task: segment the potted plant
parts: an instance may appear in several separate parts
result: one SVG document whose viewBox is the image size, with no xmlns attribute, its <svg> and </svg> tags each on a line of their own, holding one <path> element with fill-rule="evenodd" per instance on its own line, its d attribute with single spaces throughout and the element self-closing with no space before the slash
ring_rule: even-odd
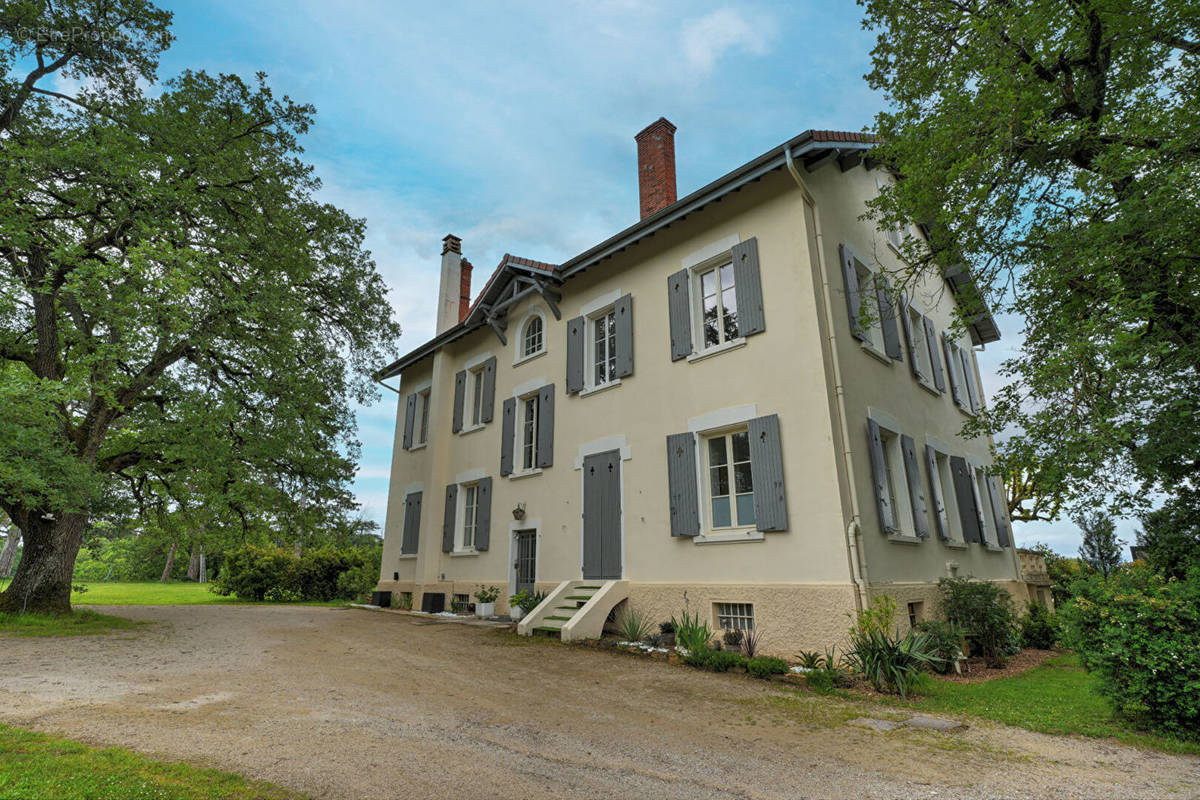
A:
<svg viewBox="0 0 1200 800">
<path fill-rule="evenodd" d="M 722 637 L 726 651 L 740 653 L 742 648 L 743 636 L 743 631 L 736 629 L 725 630 Z"/>
<path fill-rule="evenodd" d="M 493 616 L 495 612 L 495 602 L 500 594 L 500 589 L 495 586 L 489 586 L 485 587 L 481 586 L 473 593 L 476 600 L 475 609 L 475 613 L 478 618 L 484 619 Z"/>
<path fill-rule="evenodd" d="M 509 597 L 509 612 L 510 618 L 514 621 L 519 621 L 527 613 L 533 609 L 532 596 L 528 590 L 524 589 Z"/>
<path fill-rule="evenodd" d="M 668 620 L 659 624 L 660 636 L 660 642 L 661 646 L 669 649 L 675 647 L 676 635 L 674 620 Z"/>
</svg>

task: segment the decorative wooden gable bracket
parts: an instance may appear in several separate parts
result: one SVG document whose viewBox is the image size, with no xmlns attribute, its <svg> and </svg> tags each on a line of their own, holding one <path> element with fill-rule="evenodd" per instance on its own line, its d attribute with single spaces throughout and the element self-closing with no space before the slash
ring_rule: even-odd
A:
<svg viewBox="0 0 1200 800">
<path fill-rule="evenodd" d="M 561 320 L 561 313 L 557 304 L 561 299 L 561 294 L 550 286 L 551 282 L 536 275 L 517 275 L 494 304 L 482 306 L 487 322 L 503 345 L 507 345 L 505 331 L 507 327 L 507 313 L 510 307 L 533 294 L 541 296 L 554 315 L 556 320 Z"/>
</svg>

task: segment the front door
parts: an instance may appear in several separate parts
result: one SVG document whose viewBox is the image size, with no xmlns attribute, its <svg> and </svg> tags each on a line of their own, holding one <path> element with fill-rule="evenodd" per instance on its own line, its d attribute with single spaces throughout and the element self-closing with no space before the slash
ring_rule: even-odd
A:
<svg viewBox="0 0 1200 800">
<path fill-rule="evenodd" d="M 516 555 L 515 568 L 516 579 L 515 584 L 516 592 L 526 591 L 535 592 L 536 568 L 536 530 L 517 530 L 515 534 L 515 551 Z"/>
<path fill-rule="evenodd" d="M 582 574 L 584 579 L 595 580 L 620 579 L 622 571 L 621 552 L 621 540 L 620 451 L 614 450 L 585 457 L 583 465 L 584 478 L 583 485 L 583 559 Z"/>
</svg>

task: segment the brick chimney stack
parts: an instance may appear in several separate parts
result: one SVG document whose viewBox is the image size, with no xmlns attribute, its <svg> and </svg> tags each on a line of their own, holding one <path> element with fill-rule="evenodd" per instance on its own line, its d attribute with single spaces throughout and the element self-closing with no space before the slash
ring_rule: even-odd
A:
<svg viewBox="0 0 1200 800">
<path fill-rule="evenodd" d="M 443 237 L 443 247 L 441 259 L 441 270 L 436 325 L 436 333 L 440 334 L 452 327 L 460 321 L 461 309 L 463 308 L 462 295 L 469 294 L 470 267 L 463 269 L 465 261 L 462 257 L 461 239 L 453 234 Z M 464 292 L 464 272 L 466 272 L 466 291 Z"/>
<path fill-rule="evenodd" d="M 661 116 L 634 137 L 637 144 L 640 204 L 640 211 L 642 220 L 677 201 L 674 136 L 677 127 Z"/>
<path fill-rule="evenodd" d="M 460 263 L 460 292 L 458 321 L 461 322 L 467 317 L 471 304 L 471 283 L 473 266 L 467 259 L 463 258 Z"/>
</svg>

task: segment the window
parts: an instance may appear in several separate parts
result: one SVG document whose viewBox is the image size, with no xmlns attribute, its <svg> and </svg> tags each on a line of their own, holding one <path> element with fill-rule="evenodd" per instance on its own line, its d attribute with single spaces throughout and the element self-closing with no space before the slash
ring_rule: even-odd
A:
<svg viewBox="0 0 1200 800">
<path fill-rule="evenodd" d="M 918 531 L 914 514 L 903 450 L 904 444 L 898 422 L 882 412 L 874 409 L 870 414 L 867 425 L 872 475 L 882 532 L 890 536 L 915 537 L 927 531 L 927 525 L 923 524 Z"/>
<path fill-rule="evenodd" d="M 471 610 L 470 594 L 459 594 L 457 593 L 452 595 L 452 612 L 456 614 L 468 614 Z"/>
<path fill-rule="evenodd" d="M 589 320 L 592 357 L 592 366 L 591 375 L 593 387 L 602 386 L 616 379 L 616 316 L 612 309 Z"/>
<path fill-rule="evenodd" d="M 430 390 L 426 389 L 417 393 L 415 415 L 417 422 L 414 438 L 414 446 L 423 445 L 427 443 L 428 426 L 429 418 L 429 408 Z"/>
<path fill-rule="evenodd" d="M 711 527 L 715 529 L 753 526 L 755 522 L 753 483 L 748 430 L 742 430 L 713 436 L 706 440 L 710 501 Z"/>
<path fill-rule="evenodd" d="M 923 315 L 909 304 L 906 309 L 909 319 L 909 329 L 912 333 L 911 352 L 915 363 L 914 367 L 920 375 L 920 381 L 932 389 L 932 371 L 930 363 L 930 356 Z"/>
<path fill-rule="evenodd" d="M 964 543 L 963 533 L 948 455 L 935 450 L 934 463 L 935 474 L 930 476 L 930 482 L 933 494 L 935 513 L 939 516 L 940 522 L 950 541 L 956 543 Z"/>
<path fill-rule="evenodd" d="M 735 288 L 734 273 L 732 262 L 697 273 L 699 275 L 703 350 L 736 340 L 739 336 L 737 298 Z"/>
<path fill-rule="evenodd" d="M 902 226 L 884 231 L 885 237 L 888 244 L 899 253 L 901 251 L 904 241 L 909 237 L 907 226 Z M 886 187 L 886 181 L 876 178 L 877 188 L 882 192 Z"/>
<path fill-rule="evenodd" d="M 863 337 L 863 343 L 880 354 L 884 352 L 882 325 L 882 316 L 879 304 L 874 273 L 857 259 L 854 264 L 859 290 L 859 307 L 857 313 L 858 327 Z"/>
<path fill-rule="evenodd" d="M 478 513 L 478 484 L 469 484 L 462 487 L 463 507 L 460 549 L 467 550 L 475 548 Z"/>
<path fill-rule="evenodd" d="M 754 630 L 754 619 L 753 604 L 747 603 L 716 603 L 716 608 L 718 627 L 723 630 Z"/>
<path fill-rule="evenodd" d="M 536 393 L 520 401 L 522 417 L 521 428 L 521 469 L 526 470 L 533 470 L 536 466 L 539 406 L 539 397 Z"/>
<path fill-rule="evenodd" d="M 920 601 L 907 603 L 908 619 L 912 628 L 916 628 L 917 624 L 921 621 L 924 603 Z"/>
<path fill-rule="evenodd" d="M 542 352 L 544 345 L 543 319 L 539 316 L 533 316 L 527 322 L 521 335 L 521 358 L 527 358 Z"/>
<path fill-rule="evenodd" d="M 982 535 L 985 545 L 991 547 L 999 547 L 998 538 L 995 528 L 995 523 L 991 511 L 990 496 L 986 481 L 986 475 L 983 468 L 972 465 L 970 469 L 971 479 L 971 485 L 976 507 L 979 511 L 979 515 Z"/>
<path fill-rule="evenodd" d="M 899 437 L 891 431 L 881 428 L 880 435 L 885 459 L 886 491 L 885 498 L 890 508 L 894 510 L 896 517 L 894 521 L 898 528 L 903 528 L 900 511 L 900 499 L 902 495 L 897 490 L 897 486 L 901 483 L 900 478 L 905 475 L 900 446 Z"/>
</svg>

